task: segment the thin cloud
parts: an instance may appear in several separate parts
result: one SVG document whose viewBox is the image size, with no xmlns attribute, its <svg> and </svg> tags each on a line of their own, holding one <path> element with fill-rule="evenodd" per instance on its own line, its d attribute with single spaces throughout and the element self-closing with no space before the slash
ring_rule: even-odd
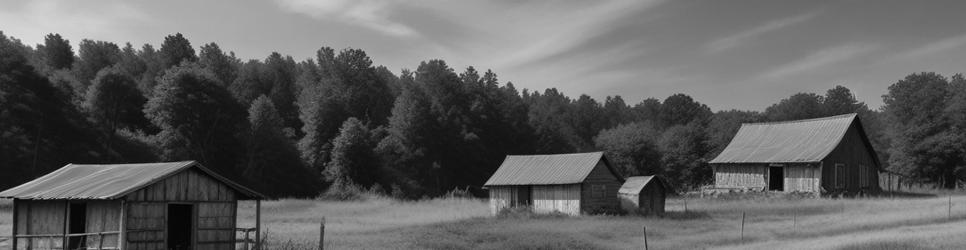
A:
<svg viewBox="0 0 966 250">
<path fill-rule="evenodd" d="M 845 61 L 869 52 L 879 47 L 872 44 L 849 44 L 823 49 L 815 52 L 803 58 L 783 65 L 762 74 L 759 78 L 767 80 L 773 80 L 814 70 L 837 63 Z"/>
<path fill-rule="evenodd" d="M 966 34 L 957 36 L 944 39 L 918 47 L 902 53 L 895 58 L 902 59 L 911 59 L 934 54 L 940 52 L 945 51 L 956 48 L 961 46 L 966 45 Z"/>
<path fill-rule="evenodd" d="M 774 20 L 770 21 L 759 26 L 724 37 L 716 39 L 705 45 L 705 49 L 711 52 L 719 52 L 736 47 L 766 33 L 779 30 L 790 26 L 808 21 L 818 16 L 821 12 L 815 11 L 796 16 Z"/>
<path fill-rule="evenodd" d="M 25 42 L 35 41 L 42 42 L 45 34 L 50 33 L 59 33 L 72 38 L 76 42 L 83 38 L 107 38 L 117 36 L 118 32 L 128 26 L 147 24 L 154 21 L 148 14 L 126 2 L 115 2 L 93 6 L 84 3 L 69 1 L 38 0 L 27 2 L 18 8 L 0 8 L 0 23 L 7 24 L 3 29 L 8 34 L 21 34 Z"/>
<path fill-rule="evenodd" d="M 390 10 L 395 1 L 355 0 L 337 0 L 325 1 L 303 0 L 277 0 L 276 3 L 284 10 L 306 15 L 316 19 L 334 19 L 345 23 L 359 25 L 395 37 L 410 37 L 417 36 L 418 32 L 413 28 L 405 24 L 388 19 Z"/>
</svg>

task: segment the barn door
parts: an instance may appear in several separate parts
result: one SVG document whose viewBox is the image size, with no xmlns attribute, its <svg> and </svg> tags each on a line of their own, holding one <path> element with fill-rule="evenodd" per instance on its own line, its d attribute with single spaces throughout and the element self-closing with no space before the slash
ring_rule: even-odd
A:
<svg viewBox="0 0 966 250">
<path fill-rule="evenodd" d="M 518 206 L 530 206 L 532 205 L 531 198 L 532 190 L 532 186 L 520 186 L 520 187 L 516 189 L 517 193 L 517 199 L 518 199 L 516 203 Z"/>
<path fill-rule="evenodd" d="M 769 190 L 776 191 L 784 191 L 784 168 L 779 166 L 773 166 L 769 168 Z"/>
</svg>

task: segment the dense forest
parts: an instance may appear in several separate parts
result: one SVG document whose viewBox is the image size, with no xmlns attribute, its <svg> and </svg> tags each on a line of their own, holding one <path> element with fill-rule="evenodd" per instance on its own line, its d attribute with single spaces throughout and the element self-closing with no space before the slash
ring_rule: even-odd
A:
<svg viewBox="0 0 966 250">
<path fill-rule="evenodd" d="M 662 174 L 680 191 L 709 184 L 711 172 L 707 162 L 723 149 L 743 122 L 782 121 L 858 112 L 886 169 L 950 187 L 963 178 L 966 164 L 966 81 L 961 74 L 949 78 L 933 73 L 913 73 L 889 86 L 882 109 L 871 109 L 841 85 L 822 93 L 798 93 L 781 100 L 762 111 L 725 110 L 716 112 L 685 94 L 627 102 L 618 95 L 599 101 L 584 94 L 574 98 L 552 88 L 541 91 L 516 88 L 513 83 L 501 81 L 495 72 L 469 67 L 458 72 L 441 59 L 428 60 L 397 73 L 375 64 L 364 50 L 321 47 L 311 59 L 300 60 L 274 52 L 262 60 L 244 60 L 212 43 L 196 47 L 180 34 L 165 36 L 159 48 L 82 39 L 75 50 L 67 39 L 57 34 L 47 35 L 43 44 L 30 46 L 0 33 L 0 172 L 0 190 L 12 187 L 70 163 L 116 163 L 193 160 L 274 197 L 348 196 L 363 190 L 411 198 L 439 195 L 454 189 L 477 191 L 507 154 L 532 154 L 604 151 L 623 175 Z"/>
</svg>

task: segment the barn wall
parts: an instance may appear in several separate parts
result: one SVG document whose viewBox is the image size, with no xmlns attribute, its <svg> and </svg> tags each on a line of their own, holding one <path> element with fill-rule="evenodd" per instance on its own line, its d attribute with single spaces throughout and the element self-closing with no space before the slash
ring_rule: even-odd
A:
<svg viewBox="0 0 966 250">
<path fill-rule="evenodd" d="M 656 180 L 652 180 L 642 189 L 641 194 L 638 198 L 640 206 L 640 212 L 647 215 L 654 214 L 663 215 L 665 211 L 666 191 L 665 187 Z"/>
<path fill-rule="evenodd" d="M 195 225 L 198 230 L 195 236 L 197 249 L 232 249 L 235 225 L 235 214 L 237 203 L 237 194 L 233 189 L 200 171 L 195 169 L 189 169 L 127 195 L 124 199 L 127 200 L 128 212 L 127 230 L 134 231 L 127 234 L 128 249 L 164 249 L 164 238 L 166 210 L 169 203 L 185 203 L 194 205 L 195 213 Z"/>
<path fill-rule="evenodd" d="M 86 232 L 100 232 L 119 231 L 120 225 L 120 221 L 121 201 L 109 201 L 95 200 L 86 202 Z M 104 247 L 117 247 L 119 239 L 117 234 L 104 235 L 103 244 Z M 91 236 L 87 238 L 87 246 L 97 246 L 99 243 L 97 236 Z"/>
<path fill-rule="evenodd" d="M 784 192 L 801 192 L 816 193 L 820 192 L 820 187 L 821 171 L 818 164 L 788 164 L 784 166 Z"/>
<path fill-rule="evenodd" d="M 620 203 L 617 196 L 619 189 L 623 182 L 608 168 L 602 159 L 588 175 L 580 186 L 581 196 L 580 200 L 581 212 L 586 213 L 609 212 L 619 211 L 620 207 Z M 603 187 L 602 193 L 594 191 L 595 186 L 599 187 Z"/>
<path fill-rule="evenodd" d="M 872 150 L 862 141 L 859 132 L 858 123 L 853 123 L 847 131 L 841 142 L 823 161 L 822 181 L 821 186 L 826 190 L 834 193 L 843 192 L 851 193 L 866 192 L 875 192 L 880 190 L 878 182 L 878 171 L 872 154 L 868 153 Z M 844 164 L 844 177 L 840 179 L 836 177 L 835 163 L 840 163 Z"/>
<path fill-rule="evenodd" d="M 517 187 L 513 186 L 494 186 L 489 188 L 489 199 L 491 214 L 496 215 L 502 210 L 510 207 L 517 206 L 519 192 L 517 192 Z"/>
<path fill-rule="evenodd" d="M 570 185 L 537 185 L 532 187 L 533 207 L 534 212 L 539 213 L 544 213 L 559 212 L 571 215 L 579 215 L 581 211 L 581 188 L 579 184 L 572 184 Z"/>
<path fill-rule="evenodd" d="M 715 188 L 736 189 L 750 189 L 758 191 L 764 190 L 767 186 L 767 176 L 768 166 L 765 164 L 716 164 L 713 166 L 715 183 Z"/>
<path fill-rule="evenodd" d="M 53 200 L 16 200 L 16 211 L 14 212 L 17 217 L 16 234 L 21 235 L 54 234 L 62 234 L 65 232 L 66 202 L 62 200 L 57 201 Z M 63 242 L 62 238 L 33 238 L 29 240 L 22 238 L 18 240 L 18 249 L 27 249 L 28 244 L 34 249 L 44 249 L 63 248 Z"/>
</svg>

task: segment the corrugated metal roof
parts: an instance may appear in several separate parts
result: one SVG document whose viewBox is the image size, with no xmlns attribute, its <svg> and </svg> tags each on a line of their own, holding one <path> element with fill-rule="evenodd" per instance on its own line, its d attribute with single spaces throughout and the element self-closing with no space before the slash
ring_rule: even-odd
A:
<svg viewBox="0 0 966 250">
<path fill-rule="evenodd" d="M 508 155 L 499 168 L 490 178 L 484 186 L 507 185 L 536 185 L 559 184 L 570 184 L 581 183 L 603 158 L 603 152 L 594 152 L 590 153 L 561 154 L 547 155 Z"/>
<path fill-rule="evenodd" d="M 618 192 L 620 194 L 639 194 L 641 190 L 653 180 L 659 183 L 660 179 L 652 175 L 650 176 L 638 176 L 628 177 L 621 187 Z"/>
<path fill-rule="evenodd" d="M 187 169 L 194 167 L 235 189 L 243 195 L 252 198 L 260 199 L 264 196 L 231 181 L 221 176 L 193 161 L 184 161 L 180 162 L 94 165 L 86 164 L 69 164 L 55 171 L 34 180 L 13 188 L 0 192 L 0 198 L 35 199 L 118 199 L 132 192 Z"/>
<path fill-rule="evenodd" d="M 765 123 L 751 123 L 743 124 L 728 146 L 715 158 L 709 163 L 765 163 L 778 162 L 783 163 L 806 162 L 816 162 L 820 161 L 833 151 L 844 136 L 851 124 L 857 120 L 855 113 L 843 115 L 805 120 Z"/>
</svg>

